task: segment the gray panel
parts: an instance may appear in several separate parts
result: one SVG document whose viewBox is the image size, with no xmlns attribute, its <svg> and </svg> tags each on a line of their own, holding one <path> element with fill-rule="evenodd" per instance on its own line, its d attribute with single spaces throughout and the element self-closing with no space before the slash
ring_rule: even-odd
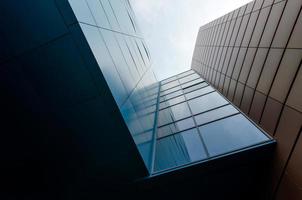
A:
<svg viewBox="0 0 302 200">
<path fill-rule="evenodd" d="M 254 48 L 249 48 L 246 54 L 246 55 L 240 74 L 239 81 L 242 81 L 240 82 L 245 83 L 248 77 L 248 74 L 251 68 L 252 62 L 256 52 L 256 49 Z"/>
<path fill-rule="evenodd" d="M 259 84 L 258 82 L 257 90 L 266 94 L 269 92 L 269 89 L 272 83 L 274 75 L 275 74 L 279 63 L 282 55 L 282 50 L 280 49 L 270 49 L 267 60 L 266 61 L 264 66 L 263 71 L 260 77 Z"/>
<path fill-rule="evenodd" d="M 302 58 L 302 50 L 288 49 L 287 49 L 285 53 L 279 68 L 271 89 L 269 96 L 270 96 L 280 101 L 280 102 L 284 102 L 285 99 L 289 90 L 294 77 L 299 66 Z"/>
<path fill-rule="evenodd" d="M 265 60 L 266 56 L 268 52 L 268 49 L 264 48 L 259 48 L 255 56 L 253 64 L 251 68 L 251 70 L 247 81 L 247 85 L 253 88 L 255 88 L 259 79 L 261 74 L 260 74 L 262 70 Z"/>
<path fill-rule="evenodd" d="M 296 77 L 288 97 L 286 104 L 302 112 L 302 100 L 301 102 L 302 96 L 302 71 L 301 64 L 299 70 L 299 71 Z"/>
<path fill-rule="evenodd" d="M 302 32 L 302 15 L 300 11 L 300 14 L 295 26 L 292 34 L 287 47 L 290 48 L 301 48 L 302 46 L 302 36 L 301 38 Z"/>
<path fill-rule="evenodd" d="M 1 1 L 0 11 L 1 15 L 1 31 L 6 41 L 6 44 L 9 46 L 13 53 L 18 55 L 28 50 L 32 49 L 52 40 L 67 33 L 67 30 L 62 17 L 59 11 L 56 6 L 54 1 L 49 0 L 41 1 L 26 1 L 10 0 Z M 2 47 L 5 44 L 1 44 L 1 49 Z"/>
<path fill-rule="evenodd" d="M 284 48 L 287 42 L 294 25 L 302 4 L 301 0 L 289 0 L 291 1 L 287 1 L 287 3 L 281 19 L 275 36 L 272 45 L 272 47 L 277 47 Z"/>
<path fill-rule="evenodd" d="M 267 25 L 264 30 L 263 37 L 262 35 L 261 41 L 259 46 L 262 47 L 269 47 L 272 40 L 280 18 L 282 14 L 283 9 L 285 4 L 285 1 L 284 1 L 277 4 L 274 4 L 268 20 Z"/>
<path fill-rule="evenodd" d="M 31 81 L 38 93 L 48 102 L 52 105 L 57 107 L 62 106 L 64 107 L 74 105 L 94 97 L 98 95 L 99 93 L 95 86 L 94 82 L 83 61 L 73 42 L 72 36 L 65 36 L 34 52 L 21 59 L 24 61 L 24 70 L 26 74 Z"/>
<path fill-rule="evenodd" d="M 251 39 L 250 44 L 251 47 L 255 47 L 258 46 L 259 41 L 260 43 L 261 36 L 265 27 L 265 24 L 269 14 L 269 12 L 271 8 L 269 7 L 261 9 L 257 22 L 255 26 L 255 28 Z"/>
</svg>

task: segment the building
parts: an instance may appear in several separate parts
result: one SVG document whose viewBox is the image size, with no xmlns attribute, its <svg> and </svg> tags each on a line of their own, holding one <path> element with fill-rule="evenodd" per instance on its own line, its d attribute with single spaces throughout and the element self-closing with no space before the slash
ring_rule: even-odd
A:
<svg viewBox="0 0 302 200">
<path fill-rule="evenodd" d="M 268 165 L 273 157 L 275 141 L 228 100 L 210 85 L 217 86 L 204 74 L 205 68 L 201 52 L 230 52 L 219 46 L 201 42 L 206 38 L 204 30 L 210 30 L 213 24 L 220 28 L 223 23 L 211 23 L 200 30 L 192 64 L 193 69 L 159 82 L 152 72 L 152 58 L 136 23 L 134 13 L 128 0 L 61 0 L 29 1 L 3 0 L 0 4 L 1 21 L 0 38 L 2 46 L 0 54 L 0 64 L 1 110 L 3 117 L 1 129 L 1 156 L 3 160 L 1 176 L 4 187 L 0 189 L 4 199 L 98 199 L 109 194 L 113 197 L 121 195 L 160 197 L 192 197 L 200 194 L 203 198 L 220 199 L 269 199 Z M 229 20 L 234 19 L 233 26 L 244 13 L 250 13 L 254 10 L 260 13 L 259 9 L 272 7 L 269 1 L 262 2 L 258 1 L 235 11 L 218 20 L 231 24 Z M 296 9 L 301 6 L 298 1 L 282 1 L 272 6 L 284 4 L 285 9 L 290 5 Z M 232 37 L 212 29 L 214 35 L 230 39 Z M 238 34 L 245 35 L 238 24 Z M 294 32 L 290 35 L 300 35 Z M 301 40 L 297 38 L 294 44 Z"/>
<path fill-rule="evenodd" d="M 269 134 L 277 140 L 277 147 L 274 157 L 271 179 L 271 192 L 276 199 L 302 199 L 301 189 L 302 183 L 301 165 L 302 151 L 301 147 L 302 103 L 302 73 L 301 69 L 302 47 L 301 0 L 276 1 L 270 0 L 256 0 L 231 12 L 200 28 L 192 61 L 192 69 L 196 70 L 207 81 L 216 88 Z"/>
</svg>

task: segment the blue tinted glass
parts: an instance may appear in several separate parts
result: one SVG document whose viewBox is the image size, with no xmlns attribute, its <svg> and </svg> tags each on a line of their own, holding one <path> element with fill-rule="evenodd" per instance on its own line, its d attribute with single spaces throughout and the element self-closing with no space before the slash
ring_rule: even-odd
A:
<svg viewBox="0 0 302 200">
<path fill-rule="evenodd" d="M 126 88 L 129 93 L 134 88 L 135 84 L 133 81 L 134 78 L 130 72 L 123 55 L 115 37 L 115 34 L 112 33 L 112 31 L 108 31 L 104 29 L 100 29 L 104 39 L 107 47 L 113 59 L 113 61 L 115 64 L 115 66 L 120 76 L 122 81 Z"/>
<path fill-rule="evenodd" d="M 192 118 L 186 118 L 188 119 L 181 120 L 172 124 L 171 124 L 158 128 L 158 136 L 159 138 L 176 133 L 180 131 L 182 131 L 191 128 L 195 126 L 195 124 Z"/>
<path fill-rule="evenodd" d="M 195 124 L 193 118 L 189 118 L 182 120 L 175 123 L 178 130 L 181 131 L 195 126 Z"/>
<path fill-rule="evenodd" d="M 119 31 L 120 30 L 119 25 L 116 18 L 115 17 L 109 1 L 107 0 L 100 0 L 101 3 L 105 11 L 107 17 L 112 28 L 113 29 L 117 31 Z"/>
<path fill-rule="evenodd" d="M 183 94 L 184 93 L 180 90 L 169 94 L 165 96 L 163 96 L 164 98 L 163 99 L 167 100 L 175 97 Z"/>
<path fill-rule="evenodd" d="M 167 109 L 171 109 L 174 119 L 177 120 L 182 119 L 186 117 L 191 116 L 189 108 L 186 102 L 179 104 L 171 107 Z"/>
<path fill-rule="evenodd" d="M 241 114 L 239 114 L 234 116 L 224 119 L 202 126 L 199 128 L 210 156 L 214 156 L 226 153 L 263 142 L 268 140 L 268 137 L 261 132 L 260 130 Z"/>
<path fill-rule="evenodd" d="M 170 106 L 171 106 L 178 103 L 182 102 L 186 101 L 185 100 L 184 96 L 181 96 L 174 98 L 167 101 L 166 102 L 167 105 Z"/>
<path fill-rule="evenodd" d="M 198 78 L 199 78 L 201 77 L 197 74 L 195 73 L 193 74 L 179 79 L 179 81 L 181 84 L 194 80 Z"/>
<path fill-rule="evenodd" d="M 111 56 L 98 29 L 98 28 L 91 26 L 83 24 L 81 24 L 82 31 L 83 31 L 92 51 L 105 78 L 116 101 L 119 106 L 124 102 L 128 94 L 126 88 L 125 88 L 117 70 L 114 64 Z"/>
<path fill-rule="evenodd" d="M 161 92 L 161 95 L 166 95 L 172 92 L 174 92 L 181 89 L 181 87 L 180 86 L 176 86 L 176 87 L 171 88 Z"/>
<path fill-rule="evenodd" d="M 178 135 L 174 135 L 160 139 L 157 142 L 156 147 L 156 151 L 154 167 L 155 171 L 158 171 L 163 170 L 181 165 L 188 163 L 190 160 L 190 158 L 187 151 L 185 147 L 185 144 L 181 135 L 177 134 Z"/>
<path fill-rule="evenodd" d="M 195 116 L 195 118 L 197 125 L 201 125 L 218 119 L 234 114 L 240 112 L 231 105 L 227 105 L 208 112 L 200 114 L 200 115 Z"/>
<path fill-rule="evenodd" d="M 184 72 L 174 77 L 176 77 L 181 78 L 190 74 L 196 73 L 192 70 L 190 70 L 185 72 Z"/>
<path fill-rule="evenodd" d="M 179 84 L 178 80 L 174 80 L 176 81 L 173 81 L 163 85 L 161 85 L 161 91 L 163 91 L 171 88 L 179 85 Z"/>
<path fill-rule="evenodd" d="M 185 131 L 180 134 L 182 135 L 188 154 L 189 154 L 190 160 L 191 162 L 196 161 L 207 158 L 207 156 L 203 145 L 199 134 L 197 130 L 198 129 L 190 129 L 192 130 Z"/>
<path fill-rule="evenodd" d="M 97 26 L 105 28 L 110 29 L 110 26 L 105 13 L 100 2 L 101 1 L 95 0 L 88 0 L 85 2 L 87 2 L 95 20 Z M 76 0 L 78 2 L 82 2 L 77 0 Z"/>
<path fill-rule="evenodd" d="M 184 84 L 182 84 L 182 88 L 185 88 L 196 84 L 199 83 L 203 82 L 203 79 L 200 78 L 186 83 Z"/>
<path fill-rule="evenodd" d="M 169 106 L 168 102 L 167 104 L 166 101 L 163 101 L 165 102 L 161 102 L 159 105 L 159 108 L 160 110 L 165 108 Z"/>
<path fill-rule="evenodd" d="M 176 167 L 187 163 L 204 159 L 207 157 L 198 131 L 195 129 L 190 129 L 190 130 L 182 132 L 178 134 L 163 138 L 158 140 L 156 148 L 155 167 L 155 171 L 164 170 L 170 168 Z"/>
<path fill-rule="evenodd" d="M 124 37 L 122 34 L 116 34 L 116 38 L 122 52 L 124 56 L 126 62 L 129 67 L 130 74 L 132 75 L 133 79 L 133 80 L 136 84 L 139 80 L 140 78 L 138 71 L 137 72 L 135 64 L 134 62 L 127 47 Z"/>
<path fill-rule="evenodd" d="M 109 1 L 111 5 L 111 6 L 119 24 L 120 24 L 122 31 L 122 32 L 132 34 L 134 34 L 134 30 L 130 19 L 126 9 L 126 7 L 123 1 Z"/>
<path fill-rule="evenodd" d="M 193 91 L 204 87 L 208 85 L 206 82 L 201 82 L 203 83 L 200 83 L 196 85 L 188 87 L 183 89 L 184 91 L 184 93 L 188 93 Z"/>
<path fill-rule="evenodd" d="M 81 22 L 86 22 L 84 23 L 95 25 L 95 22 L 87 4 L 85 1 L 73 0 L 68 0 L 75 14 L 78 21 Z"/>
<path fill-rule="evenodd" d="M 193 113 L 193 114 L 197 114 L 214 108 L 224 105 L 228 104 L 228 102 L 216 92 L 214 92 L 209 94 L 190 100 L 189 102 L 189 106 L 190 106 Z"/>
<path fill-rule="evenodd" d="M 207 86 L 207 87 L 197 90 L 196 90 L 192 92 L 188 93 L 185 95 L 188 100 L 194 98 L 208 93 L 214 91 L 214 90 L 211 86 Z"/>
<path fill-rule="evenodd" d="M 165 84 L 169 82 L 177 79 L 177 76 L 172 76 L 174 77 L 171 77 L 160 82 L 163 84 Z"/>
<path fill-rule="evenodd" d="M 176 129 L 174 122 L 173 124 L 168 124 L 170 125 L 163 126 L 157 129 L 157 137 L 160 138 L 170 135 L 171 135 L 176 132 L 177 132 Z"/>
<path fill-rule="evenodd" d="M 162 110 L 158 112 L 158 126 L 161 126 L 166 124 L 169 123 L 173 122 L 173 120 L 170 109 L 168 108 L 163 110 Z"/>
</svg>

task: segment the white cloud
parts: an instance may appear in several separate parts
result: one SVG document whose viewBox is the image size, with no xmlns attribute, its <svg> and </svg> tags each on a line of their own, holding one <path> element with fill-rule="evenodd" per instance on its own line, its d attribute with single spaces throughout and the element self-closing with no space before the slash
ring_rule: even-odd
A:
<svg viewBox="0 0 302 200">
<path fill-rule="evenodd" d="M 159 79 L 162 79 L 189 69 L 196 39 L 199 27 L 235 9 L 251 1 L 249 0 L 131 0 L 132 5 L 140 27 L 151 53 L 153 61 L 153 67 L 156 74 Z"/>
</svg>

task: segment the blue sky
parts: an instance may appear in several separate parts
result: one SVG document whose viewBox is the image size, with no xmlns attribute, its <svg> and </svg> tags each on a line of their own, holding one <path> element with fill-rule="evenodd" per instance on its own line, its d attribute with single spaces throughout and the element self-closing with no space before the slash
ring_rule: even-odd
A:
<svg viewBox="0 0 302 200">
<path fill-rule="evenodd" d="M 251 1 L 252 0 L 130 0 L 134 10 L 138 24 L 149 48 L 152 58 L 154 72 L 159 80 L 163 79 L 184 71 L 190 69 L 192 55 L 199 27 L 235 9 Z"/>
</svg>

